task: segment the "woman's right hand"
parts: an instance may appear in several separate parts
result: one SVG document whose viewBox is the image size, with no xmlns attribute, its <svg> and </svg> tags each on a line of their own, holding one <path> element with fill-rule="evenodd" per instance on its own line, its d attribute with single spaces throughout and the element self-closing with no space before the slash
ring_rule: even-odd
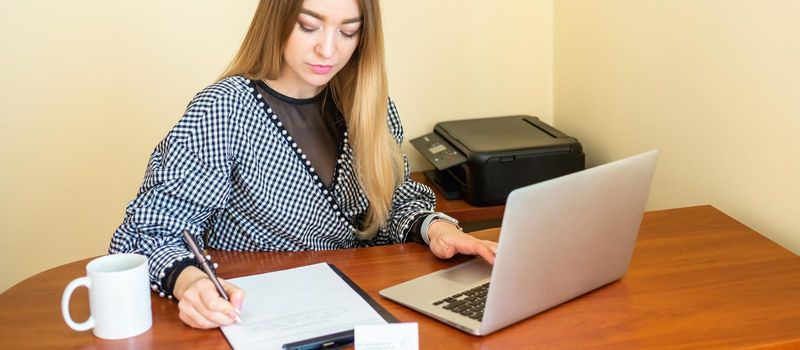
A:
<svg viewBox="0 0 800 350">
<path fill-rule="evenodd" d="M 220 278 L 220 282 L 228 295 L 230 302 L 223 299 L 219 294 L 211 281 L 205 273 L 196 267 L 190 266 L 183 270 L 177 278 L 173 292 L 174 296 L 179 300 L 179 316 L 182 321 L 193 328 L 207 329 L 235 323 L 238 319 L 244 297 L 244 291 Z"/>
</svg>

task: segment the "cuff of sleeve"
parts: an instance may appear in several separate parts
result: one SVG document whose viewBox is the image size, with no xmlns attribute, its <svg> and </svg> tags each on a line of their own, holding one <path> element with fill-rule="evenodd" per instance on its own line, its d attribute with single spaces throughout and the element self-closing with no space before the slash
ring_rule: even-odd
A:
<svg viewBox="0 0 800 350">
<path fill-rule="evenodd" d="M 425 210 L 409 216 L 411 217 L 406 222 L 406 224 L 402 227 L 406 228 L 405 236 L 403 238 L 401 242 L 415 242 L 425 244 L 425 241 L 422 240 L 422 223 L 428 215 L 432 215 L 432 212 Z"/>
<path fill-rule="evenodd" d="M 167 290 L 163 283 L 167 276 L 175 267 L 188 261 L 192 264 L 194 263 L 194 256 L 190 253 L 181 247 L 171 246 L 167 246 L 155 250 L 149 257 L 149 266 L 151 286 L 152 290 L 162 297 L 172 298 L 172 290 Z"/>
<path fill-rule="evenodd" d="M 420 226 L 421 232 L 421 237 L 424 242 L 426 245 L 430 245 L 430 239 L 428 235 L 428 230 L 433 221 L 436 217 L 437 217 L 434 212 L 430 214 L 426 215 Z"/>
<path fill-rule="evenodd" d="M 446 214 L 438 212 L 436 212 L 426 216 L 421 225 L 421 236 L 424 242 L 429 245 L 430 244 L 429 231 L 430 228 L 435 221 L 443 221 L 448 223 L 452 225 L 457 229 L 463 231 L 458 222 L 455 218 L 453 218 Z"/>
<path fill-rule="evenodd" d="M 187 267 L 196 265 L 194 259 L 183 259 L 178 261 L 170 268 L 165 271 L 165 277 L 161 280 L 161 284 L 162 288 L 167 295 L 174 295 L 174 290 L 175 284 L 181 272 Z"/>
<path fill-rule="evenodd" d="M 406 242 L 411 241 L 427 245 L 423 239 L 421 233 L 422 228 L 422 224 L 426 217 L 432 213 L 425 212 L 417 215 L 412 221 L 411 227 L 406 237 Z"/>
</svg>

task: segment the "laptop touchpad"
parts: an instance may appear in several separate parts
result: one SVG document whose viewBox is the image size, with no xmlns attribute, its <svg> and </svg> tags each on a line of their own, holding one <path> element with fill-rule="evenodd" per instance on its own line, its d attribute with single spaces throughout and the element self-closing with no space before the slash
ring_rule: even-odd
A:
<svg viewBox="0 0 800 350">
<path fill-rule="evenodd" d="M 452 268 L 441 271 L 440 277 L 466 286 L 475 284 L 476 283 L 487 279 L 491 276 L 492 266 L 485 262 L 483 259 L 477 258 Z"/>
</svg>

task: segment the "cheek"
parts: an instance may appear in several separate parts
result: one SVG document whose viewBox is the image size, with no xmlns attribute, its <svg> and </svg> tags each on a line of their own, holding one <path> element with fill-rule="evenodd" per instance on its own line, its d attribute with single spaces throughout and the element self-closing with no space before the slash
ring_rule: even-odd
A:
<svg viewBox="0 0 800 350">
<path fill-rule="evenodd" d="M 349 60 L 349 59 L 357 48 L 358 46 L 358 41 L 354 40 L 352 41 L 354 42 L 347 42 L 340 46 L 340 50 L 341 54 Z"/>
<path fill-rule="evenodd" d="M 308 52 L 314 49 L 313 41 L 309 40 L 301 35 L 297 35 L 297 33 L 293 32 L 286 44 L 284 55 L 285 59 L 289 60 L 292 59 L 296 60 L 298 59 L 302 59 L 302 56 Z"/>
</svg>

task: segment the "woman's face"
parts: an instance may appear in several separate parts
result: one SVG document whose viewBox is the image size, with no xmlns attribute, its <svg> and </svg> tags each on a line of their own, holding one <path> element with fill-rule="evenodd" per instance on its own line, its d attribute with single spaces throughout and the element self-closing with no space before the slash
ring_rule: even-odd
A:
<svg viewBox="0 0 800 350">
<path fill-rule="evenodd" d="M 356 0 L 305 0 L 297 20 L 297 24 L 292 31 L 286 44 L 283 56 L 284 64 L 279 77 L 270 84 L 282 93 L 294 98 L 310 98 L 321 92 L 324 87 L 347 63 L 358 45 L 362 21 L 360 8 Z"/>
</svg>

